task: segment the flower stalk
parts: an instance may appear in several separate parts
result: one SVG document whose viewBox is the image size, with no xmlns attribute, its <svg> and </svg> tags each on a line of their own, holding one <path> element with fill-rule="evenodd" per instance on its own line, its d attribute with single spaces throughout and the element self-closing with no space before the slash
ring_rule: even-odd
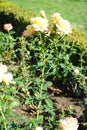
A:
<svg viewBox="0 0 87 130">
<path fill-rule="evenodd" d="M 0 110 L 3 120 L 5 120 L 6 119 L 1 107 L 0 105 Z M 4 129 L 7 130 L 6 122 L 4 122 Z"/>
</svg>

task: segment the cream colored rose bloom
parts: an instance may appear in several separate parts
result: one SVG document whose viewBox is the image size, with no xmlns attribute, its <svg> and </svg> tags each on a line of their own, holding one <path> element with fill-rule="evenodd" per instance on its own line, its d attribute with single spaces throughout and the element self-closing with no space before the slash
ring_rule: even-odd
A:
<svg viewBox="0 0 87 130">
<path fill-rule="evenodd" d="M 61 19 L 60 19 L 56 25 L 56 27 L 59 29 L 57 30 L 63 34 L 67 34 L 72 33 L 72 30 L 71 25 L 67 20 Z"/>
<path fill-rule="evenodd" d="M 51 24 L 57 24 L 60 19 L 62 19 L 61 14 L 59 13 L 54 13 L 52 16 L 51 20 L 50 21 Z"/>
<path fill-rule="evenodd" d="M 35 129 L 37 130 L 42 130 L 44 129 L 40 126 Z"/>
<path fill-rule="evenodd" d="M 59 128 L 62 130 L 78 130 L 79 125 L 78 124 L 78 120 L 75 118 L 71 117 L 67 117 L 63 119 L 62 119 L 59 124 Z"/>
<path fill-rule="evenodd" d="M 4 73 L 0 73 L 0 82 L 1 84 L 4 74 Z"/>
<path fill-rule="evenodd" d="M 0 64 L 0 82 L 2 82 L 2 79 L 5 72 L 6 74 L 7 70 L 7 66 L 2 64 L 1 62 Z"/>
<path fill-rule="evenodd" d="M 39 17 L 35 17 L 30 19 L 30 23 L 31 23 L 35 30 L 35 31 L 39 31 L 44 32 L 48 30 L 48 20 L 45 18 Z"/>
<path fill-rule="evenodd" d="M 45 11 L 43 10 L 41 10 L 39 14 L 41 17 L 45 17 Z"/>
<path fill-rule="evenodd" d="M 0 74 L 6 73 L 7 71 L 7 66 L 2 64 L 1 62 L 0 65 Z"/>
<path fill-rule="evenodd" d="M 35 32 L 35 27 L 32 25 L 28 25 L 26 28 L 25 32 L 28 36 L 34 34 Z"/>
<path fill-rule="evenodd" d="M 3 75 L 2 82 L 3 82 L 7 85 L 9 85 L 11 82 L 13 78 L 13 77 L 12 73 L 8 73 L 10 72 L 6 73 Z"/>
</svg>

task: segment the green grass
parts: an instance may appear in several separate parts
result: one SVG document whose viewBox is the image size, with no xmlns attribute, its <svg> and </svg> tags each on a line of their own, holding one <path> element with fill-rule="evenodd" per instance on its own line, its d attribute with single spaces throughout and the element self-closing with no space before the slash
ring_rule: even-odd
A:
<svg viewBox="0 0 87 130">
<path fill-rule="evenodd" d="M 14 3 L 16 3 L 21 6 L 21 7 L 26 8 L 30 10 L 35 13 L 38 13 L 41 9 L 45 10 L 48 17 L 49 17 L 55 12 L 60 12 L 62 16 L 66 19 L 70 21 L 73 26 L 74 27 L 78 29 L 86 34 L 87 34 L 87 0 L 6 0 Z"/>
</svg>

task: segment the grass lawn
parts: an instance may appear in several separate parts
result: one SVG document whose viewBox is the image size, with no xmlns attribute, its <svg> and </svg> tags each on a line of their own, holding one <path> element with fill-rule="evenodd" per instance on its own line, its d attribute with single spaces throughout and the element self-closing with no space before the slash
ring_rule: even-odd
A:
<svg viewBox="0 0 87 130">
<path fill-rule="evenodd" d="M 30 10 L 35 13 L 38 13 L 41 9 L 45 10 L 48 17 L 49 17 L 55 12 L 60 12 L 64 18 L 70 21 L 74 27 L 78 29 L 86 34 L 87 34 L 87 1 L 85 0 L 6 0 L 14 3 L 16 3 L 21 6 L 21 7 L 26 8 Z"/>
</svg>

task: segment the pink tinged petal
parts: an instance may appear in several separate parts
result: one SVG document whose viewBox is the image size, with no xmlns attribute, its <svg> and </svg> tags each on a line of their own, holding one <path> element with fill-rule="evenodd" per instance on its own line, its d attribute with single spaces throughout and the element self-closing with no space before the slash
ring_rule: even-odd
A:
<svg viewBox="0 0 87 130">
<path fill-rule="evenodd" d="M 13 29 L 13 27 L 11 23 L 8 23 L 3 25 L 4 30 L 9 31 Z"/>
</svg>

